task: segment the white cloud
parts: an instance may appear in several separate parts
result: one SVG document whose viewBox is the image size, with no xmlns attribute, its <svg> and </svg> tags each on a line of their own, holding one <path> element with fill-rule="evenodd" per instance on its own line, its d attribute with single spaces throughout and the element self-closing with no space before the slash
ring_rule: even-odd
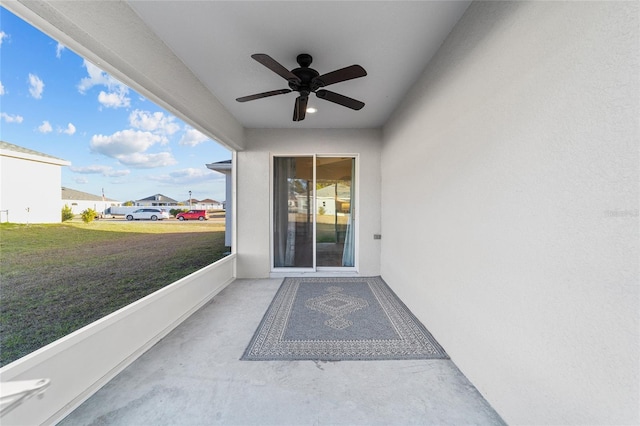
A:
<svg viewBox="0 0 640 426">
<path fill-rule="evenodd" d="M 0 95 L 4 95 L 5 93 L 5 89 L 1 81 L 0 82 Z"/>
<path fill-rule="evenodd" d="M 108 171 L 112 169 L 110 166 L 96 165 L 92 165 L 90 166 L 78 167 L 70 166 L 69 168 L 72 172 L 84 174 L 103 174 Z"/>
<path fill-rule="evenodd" d="M 167 174 L 148 177 L 152 180 L 165 183 L 176 184 L 192 184 L 205 181 L 218 180 L 224 180 L 224 178 L 221 174 L 214 173 L 209 170 L 204 168 L 200 169 L 192 168 L 186 168 L 188 169 L 177 170 Z"/>
<path fill-rule="evenodd" d="M 72 135 L 75 134 L 76 130 L 76 128 L 72 123 L 68 123 L 67 128 L 65 129 L 59 129 L 59 133 L 63 133 L 68 135 Z"/>
<path fill-rule="evenodd" d="M 193 128 L 189 127 L 186 131 L 182 137 L 179 142 L 180 145 L 195 146 L 199 144 L 208 140 L 209 138 L 207 137 L 199 131 Z"/>
<path fill-rule="evenodd" d="M 122 85 L 121 83 L 99 68 L 88 61 L 84 60 L 82 65 L 87 69 L 88 77 L 82 78 L 78 86 L 77 86 L 80 93 L 84 94 L 88 90 L 97 85 L 103 85 L 110 89 Z"/>
<path fill-rule="evenodd" d="M 104 173 L 104 176 L 109 177 L 122 177 L 130 174 L 130 171 L 125 169 L 121 170 L 111 170 Z"/>
<path fill-rule="evenodd" d="M 7 35 L 4 31 L 0 31 L 0 46 L 2 46 L 2 43 L 5 38 L 8 38 L 8 33 Z"/>
<path fill-rule="evenodd" d="M 135 110 L 129 115 L 129 122 L 132 127 L 147 131 L 156 132 L 163 134 L 171 135 L 178 131 L 180 127 L 175 121 L 175 117 L 170 115 L 165 115 L 161 112 L 150 113 L 149 111 Z"/>
<path fill-rule="evenodd" d="M 108 108 L 113 108 L 130 107 L 130 99 L 127 95 L 128 89 L 124 90 L 120 90 L 108 93 L 104 91 L 101 91 L 98 97 L 99 103 Z"/>
<path fill-rule="evenodd" d="M 84 177 L 78 176 L 73 178 L 74 182 L 78 184 L 86 184 L 90 181 Z"/>
<path fill-rule="evenodd" d="M 38 131 L 42 133 L 48 133 L 52 131 L 52 127 L 50 123 L 46 120 L 42 122 L 42 124 L 38 127 Z"/>
<path fill-rule="evenodd" d="M 29 91 L 32 97 L 36 99 L 41 99 L 44 88 L 44 84 L 42 80 L 36 75 L 30 73 L 28 77 L 29 86 Z"/>
<path fill-rule="evenodd" d="M 111 166 L 97 165 L 89 165 L 91 166 L 79 167 L 69 167 L 72 172 L 83 174 L 100 174 L 106 177 L 121 177 L 130 174 L 130 171 L 125 169 L 121 170 L 114 170 Z"/>
<path fill-rule="evenodd" d="M 215 177 L 216 175 L 209 170 L 203 167 L 202 169 L 190 168 L 175 171 L 170 173 L 171 176 L 178 179 L 189 179 L 187 180 Z"/>
<path fill-rule="evenodd" d="M 4 112 L 0 112 L 0 117 L 4 118 L 5 122 L 10 123 L 22 123 L 23 121 L 23 117 L 19 115 L 11 115 Z"/>
<path fill-rule="evenodd" d="M 93 151 L 115 158 L 119 155 L 132 154 L 132 153 L 143 152 L 155 144 L 166 144 L 166 138 L 149 132 L 130 130 L 123 130 L 115 133 L 109 136 L 105 135 L 94 135 L 91 140 L 90 146 Z"/>
<path fill-rule="evenodd" d="M 61 58 L 62 50 L 63 52 L 66 48 L 67 47 L 58 42 L 56 48 L 56 56 L 57 58 Z"/>
<path fill-rule="evenodd" d="M 119 156 L 118 159 L 122 164 L 136 168 L 154 168 L 168 166 L 176 164 L 176 161 L 170 152 L 161 152 L 156 154 L 136 153 Z"/>
<path fill-rule="evenodd" d="M 83 77 L 77 87 L 80 93 L 83 94 L 88 90 L 95 86 L 105 86 L 108 91 L 101 91 L 98 98 L 99 102 L 106 107 L 113 108 L 126 107 L 130 106 L 130 99 L 128 96 L 129 88 L 96 66 L 85 60 L 83 64 L 87 71 L 88 77 Z"/>
<path fill-rule="evenodd" d="M 112 158 L 119 160 L 121 164 L 137 168 L 152 168 L 165 166 L 177 163 L 170 152 L 151 153 L 145 153 L 149 148 L 156 144 L 165 145 L 168 141 L 164 136 L 148 132 L 132 130 L 127 130 L 119 131 L 111 135 L 94 135 L 91 140 L 90 145 L 93 152 L 97 152 Z"/>
</svg>

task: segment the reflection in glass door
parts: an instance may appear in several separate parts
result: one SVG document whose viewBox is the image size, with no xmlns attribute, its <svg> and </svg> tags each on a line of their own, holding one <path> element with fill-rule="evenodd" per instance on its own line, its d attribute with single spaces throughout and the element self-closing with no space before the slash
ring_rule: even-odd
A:
<svg viewBox="0 0 640 426">
<path fill-rule="evenodd" d="M 353 227 L 352 219 L 353 181 L 353 171 L 355 160 L 351 158 L 338 158 L 318 157 L 316 161 L 316 266 L 321 267 L 331 267 L 354 266 Z"/>
<path fill-rule="evenodd" d="M 273 220 L 273 268 L 330 268 L 354 266 L 354 216 L 353 212 L 354 198 L 355 159 L 351 157 L 274 157 Z"/>
<path fill-rule="evenodd" d="M 274 162 L 274 239 L 274 267 L 313 267 L 313 219 L 312 215 L 313 177 L 313 157 L 275 157 Z"/>
</svg>

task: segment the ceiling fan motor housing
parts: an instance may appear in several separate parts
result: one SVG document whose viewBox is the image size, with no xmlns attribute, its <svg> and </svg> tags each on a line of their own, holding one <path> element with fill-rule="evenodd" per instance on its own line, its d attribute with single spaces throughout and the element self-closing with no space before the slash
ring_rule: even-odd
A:
<svg viewBox="0 0 640 426">
<path fill-rule="evenodd" d="M 312 62 L 312 56 L 308 54 L 299 54 L 296 59 L 300 67 L 290 71 L 300 79 L 300 82 L 292 79 L 288 81 L 289 86 L 292 90 L 297 91 L 303 96 L 307 96 L 312 92 L 318 89 L 322 85 L 317 81 L 312 81 L 320 75 L 317 71 L 309 67 Z"/>
</svg>

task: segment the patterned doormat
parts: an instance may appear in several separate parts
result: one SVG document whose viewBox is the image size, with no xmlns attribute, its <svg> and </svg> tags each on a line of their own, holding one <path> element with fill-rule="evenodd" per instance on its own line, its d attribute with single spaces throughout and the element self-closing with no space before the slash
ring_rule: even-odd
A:
<svg viewBox="0 0 640 426">
<path fill-rule="evenodd" d="M 285 278 L 241 359 L 246 360 L 324 360 L 329 361 L 356 360 L 448 359 L 448 355 L 427 330 L 398 298 L 380 277 L 334 278 Z"/>
</svg>

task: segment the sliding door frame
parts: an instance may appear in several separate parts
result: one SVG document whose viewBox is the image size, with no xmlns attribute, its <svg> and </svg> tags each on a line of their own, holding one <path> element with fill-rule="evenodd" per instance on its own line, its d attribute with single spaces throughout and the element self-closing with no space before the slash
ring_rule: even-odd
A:
<svg viewBox="0 0 640 426">
<path fill-rule="evenodd" d="M 285 153 L 270 153 L 269 181 L 270 193 L 269 219 L 270 225 L 270 272 L 276 274 L 285 273 L 292 276 L 301 275 L 331 273 L 357 273 L 359 261 L 359 171 L 359 155 L 350 153 L 323 153 L 305 154 L 297 153 L 293 154 Z M 313 189 L 311 198 L 312 224 L 312 245 L 313 267 L 275 267 L 274 232 L 274 208 L 275 204 L 274 181 L 275 158 L 280 157 L 313 158 Z M 352 177 L 352 186 L 354 182 L 354 197 L 351 208 L 352 214 L 354 238 L 354 267 L 318 267 L 316 263 L 317 249 L 316 245 L 317 231 L 316 217 L 317 213 L 316 180 L 316 163 L 317 158 L 337 158 L 335 157 L 348 158 L 353 158 L 355 163 L 354 168 L 354 174 Z"/>
</svg>

